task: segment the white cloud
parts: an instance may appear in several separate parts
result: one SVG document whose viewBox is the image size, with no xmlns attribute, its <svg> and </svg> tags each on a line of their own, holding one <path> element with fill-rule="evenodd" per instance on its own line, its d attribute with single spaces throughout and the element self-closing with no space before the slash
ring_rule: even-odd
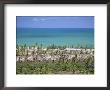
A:
<svg viewBox="0 0 110 90">
<path fill-rule="evenodd" d="M 42 21 L 46 21 L 48 19 L 41 18 L 43 19 L 39 19 Z"/>
<path fill-rule="evenodd" d="M 33 18 L 33 21 L 40 21 L 36 18 Z"/>
<path fill-rule="evenodd" d="M 36 18 L 31 19 L 34 21 L 46 21 L 48 19 L 42 18 L 40 19 Z"/>
</svg>

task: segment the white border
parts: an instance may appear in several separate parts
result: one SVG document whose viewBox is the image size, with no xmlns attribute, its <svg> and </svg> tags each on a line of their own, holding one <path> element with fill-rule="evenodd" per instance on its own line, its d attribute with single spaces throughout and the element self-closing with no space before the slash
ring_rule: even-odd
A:
<svg viewBox="0 0 110 90">
<path fill-rule="evenodd" d="M 62 87 L 100 87 L 106 87 L 107 85 L 107 5 L 103 4 L 103 5 L 79 5 L 66 5 L 68 4 L 64 5 L 29 5 L 11 5 L 11 4 L 5 6 L 5 48 L 6 48 L 5 55 L 5 87 Z M 95 59 L 95 74 L 93 75 L 16 75 L 16 16 L 95 16 Z"/>
</svg>

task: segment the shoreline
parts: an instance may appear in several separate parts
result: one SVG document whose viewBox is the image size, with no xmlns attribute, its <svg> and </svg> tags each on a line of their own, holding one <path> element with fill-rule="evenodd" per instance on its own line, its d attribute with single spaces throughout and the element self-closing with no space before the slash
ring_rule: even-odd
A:
<svg viewBox="0 0 110 90">
<path fill-rule="evenodd" d="M 42 48 L 40 47 L 45 48 L 68 48 L 81 49 L 94 49 L 94 46 L 85 44 L 78 44 L 76 45 L 72 44 L 70 45 L 66 44 L 62 45 L 58 45 L 51 43 L 53 44 L 46 45 L 41 43 L 39 44 L 37 43 L 29 45 L 25 43 L 23 44 L 16 44 L 16 46 L 21 47 L 29 47 L 27 48 L 32 47 L 38 47 Z"/>
</svg>

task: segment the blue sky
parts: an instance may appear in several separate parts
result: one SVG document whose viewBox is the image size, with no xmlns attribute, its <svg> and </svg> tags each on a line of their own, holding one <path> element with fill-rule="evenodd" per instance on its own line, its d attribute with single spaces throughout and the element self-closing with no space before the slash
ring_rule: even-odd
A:
<svg viewBox="0 0 110 90">
<path fill-rule="evenodd" d="M 17 16 L 16 19 L 17 28 L 94 28 L 94 16 Z"/>
</svg>

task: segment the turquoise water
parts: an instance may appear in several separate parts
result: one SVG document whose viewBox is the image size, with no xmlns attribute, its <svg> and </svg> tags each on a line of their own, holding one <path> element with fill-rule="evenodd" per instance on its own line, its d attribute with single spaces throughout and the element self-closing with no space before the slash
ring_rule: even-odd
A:
<svg viewBox="0 0 110 90">
<path fill-rule="evenodd" d="M 89 48 L 94 48 L 94 29 L 90 28 L 17 28 L 16 31 L 16 43 L 19 45 L 27 44 L 28 45 L 32 45 L 36 44 L 36 43 L 40 45 L 41 43 L 43 46 L 47 46 L 53 44 L 61 46 L 65 45 L 69 46 L 74 45 L 72 46 L 76 47 L 80 46 L 85 47 L 85 46 Z"/>
</svg>

